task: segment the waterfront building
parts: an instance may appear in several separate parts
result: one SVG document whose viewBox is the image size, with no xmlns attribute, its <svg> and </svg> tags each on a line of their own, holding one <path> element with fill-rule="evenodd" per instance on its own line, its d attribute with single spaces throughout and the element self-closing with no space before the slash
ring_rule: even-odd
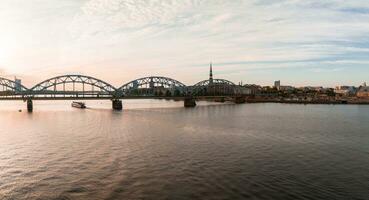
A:
<svg viewBox="0 0 369 200">
<path fill-rule="evenodd" d="M 274 86 L 277 90 L 281 90 L 281 81 L 279 80 L 274 82 Z"/>
<path fill-rule="evenodd" d="M 258 85 L 252 84 L 247 84 L 243 85 L 243 87 L 248 88 L 250 92 L 251 96 L 252 95 L 260 94 L 262 89 L 262 87 Z"/>
<path fill-rule="evenodd" d="M 326 89 L 321 86 L 307 86 L 299 88 L 304 91 L 311 91 L 320 92 L 324 92 Z"/>
<path fill-rule="evenodd" d="M 277 90 L 283 91 L 287 91 L 287 92 L 295 90 L 295 87 L 291 86 L 279 86 L 279 89 Z"/>
<path fill-rule="evenodd" d="M 321 86 L 314 86 L 316 87 L 311 87 L 312 90 L 318 92 L 325 92 L 329 89 L 327 88 L 325 88 Z"/>
<path fill-rule="evenodd" d="M 296 88 L 295 87 L 291 86 L 283 86 L 281 85 L 281 81 L 279 80 L 277 81 L 275 81 L 274 84 L 274 88 L 278 91 L 292 91 Z"/>
<path fill-rule="evenodd" d="M 253 92 L 251 88 L 244 86 L 239 86 L 239 90 L 237 91 L 239 94 L 246 95 L 252 95 L 252 91 Z"/>
<path fill-rule="evenodd" d="M 357 93 L 357 97 L 362 98 L 369 98 L 369 87 L 367 86 L 361 86 L 358 91 Z"/>
<path fill-rule="evenodd" d="M 355 94 L 356 92 L 356 88 L 353 86 L 337 86 L 334 90 L 334 91 L 337 95 L 346 96 L 350 96 Z"/>
</svg>

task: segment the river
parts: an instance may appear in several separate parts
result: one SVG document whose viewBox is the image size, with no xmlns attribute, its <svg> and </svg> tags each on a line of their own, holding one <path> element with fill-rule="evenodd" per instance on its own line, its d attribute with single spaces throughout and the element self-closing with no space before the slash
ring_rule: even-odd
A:
<svg viewBox="0 0 369 200">
<path fill-rule="evenodd" d="M 32 114 L 27 113 L 23 102 L 0 102 L 0 200 L 51 199 L 151 199 L 155 200 L 164 199 L 248 199 L 295 200 L 302 199 L 319 200 L 324 199 L 337 200 L 348 199 L 369 200 L 369 105 L 324 105 L 256 104 L 219 104 L 202 102 L 195 108 L 183 108 L 183 102 L 152 100 L 126 100 L 122 112 L 112 111 L 110 101 L 87 101 L 88 109 L 83 110 L 72 108 L 69 101 L 34 102 L 34 110 Z"/>
</svg>

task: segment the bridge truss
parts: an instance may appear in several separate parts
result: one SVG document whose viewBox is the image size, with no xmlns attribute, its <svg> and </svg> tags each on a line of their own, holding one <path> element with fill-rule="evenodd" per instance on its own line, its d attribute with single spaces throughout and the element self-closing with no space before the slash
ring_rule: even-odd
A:
<svg viewBox="0 0 369 200">
<path fill-rule="evenodd" d="M 90 76 L 80 75 L 64 75 L 51 78 L 41 82 L 29 89 L 19 83 L 5 78 L 0 78 L 0 98 L 5 99 L 5 98 L 34 99 L 80 99 L 84 98 L 97 99 L 113 99 L 147 97 L 175 97 L 192 96 L 196 97 L 207 96 L 234 96 L 241 94 L 239 86 L 230 81 L 223 79 L 204 80 L 192 86 L 187 86 L 179 81 L 171 78 L 159 76 L 151 76 L 137 79 L 127 83 L 118 88 L 102 80 Z"/>
<path fill-rule="evenodd" d="M 212 82 L 209 80 L 205 80 L 198 83 L 193 86 L 190 87 L 190 89 L 191 95 L 196 96 L 230 96 L 237 95 L 239 92 L 239 86 L 230 81 L 223 79 L 213 79 Z"/>
<path fill-rule="evenodd" d="M 116 97 L 116 88 L 110 84 L 106 82 L 96 78 L 88 76 L 80 75 L 66 75 L 62 76 L 59 76 L 48 79 L 42 82 L 37 84 L 29 90 L 28 95 L 34 97 L 44 96 L 45 97 L 55 97 L 53 98 L 61 97 L 59 98 L 68 97 Z"/>
<path fill-rule="evenodd" d="M 134 80 L 121 86 L 118 90 L 121 91 L 124 96 L 142 96 L 149 95 L 166 96 L 170 95 L 171 96 L 175 96 L 184 95 L 185 92 L 187 87 L 182 83 L 176 80 L 167 77 L 153 76 L 149 76 L 151 77 L 146 77 Z"/>
<path fill-rule="evenodd" d="M 1 78 L 0 76 L 0 98 L 3 97 L 12 97 L 23 96 L 26 91 L 28 91 L 28 89 L 26 87 L 19 83 L 17 83 L 14 81 L 5 78 Z"/>
</svg>

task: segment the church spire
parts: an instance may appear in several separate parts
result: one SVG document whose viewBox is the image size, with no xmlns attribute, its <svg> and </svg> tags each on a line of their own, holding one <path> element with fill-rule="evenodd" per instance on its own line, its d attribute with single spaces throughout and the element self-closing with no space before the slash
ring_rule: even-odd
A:
<svg viewBox="0 0 369 200">
<path fill-rule="evenodd" d="M 212 67 L 212 63 L 210 63 L 210 67 L 209 80 L 210 83 L 213 83 L 213 76 Z"/>
</svg>

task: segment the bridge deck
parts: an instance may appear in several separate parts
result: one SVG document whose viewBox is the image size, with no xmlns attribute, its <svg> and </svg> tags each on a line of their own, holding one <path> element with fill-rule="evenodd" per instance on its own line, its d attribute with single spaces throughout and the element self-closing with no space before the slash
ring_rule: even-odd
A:
<svg viewBox="0 0 369 200">
<path fill-rule="evenodd" d="M 85 97 L 82 96 L 78 97 L 33 97 L 30 99 L 35 100 L 110 100 L 113 98 L 111 97 Z M 159 99 L 170 100 L 183 100 L 187 98 L 189 98 L 184 96 L 178 97 L 173 97 L 145 96 L 126 96 L 128 97 L 123 97 L 117 98 L 122 100 L 127 99 L 156 99 L 161 100 Z M 195 97 L 190 97 L 196 100 L 208 100 L 226 98 L 224 99 L 231 98 L 233 97 L 231 96 L 193 96 Z M 27 100 L 27 98 L 21 97 L 0 97 L 0 101 L 4 100 L 8 101 L 15 100 L 19 100 L 23 101 Z"/>
</svg>

